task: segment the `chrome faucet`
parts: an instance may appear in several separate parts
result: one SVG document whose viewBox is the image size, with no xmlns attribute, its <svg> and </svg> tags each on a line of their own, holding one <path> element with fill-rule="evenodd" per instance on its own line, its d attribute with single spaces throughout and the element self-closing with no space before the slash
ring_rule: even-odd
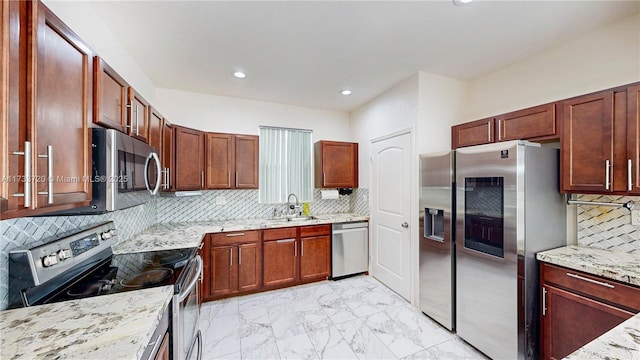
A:
<svg viewBox="0 0 640 360">
<path fill-rule="evenodd" d="M 290 215 L 295 215 L 296 211 L 295 211 L 297 207 L 299 207 L 298 199 L 296 195 L 293 193 L 292 193 L 288 195 L 287 200 L 287 213 Z M 295 198 L 295 204 L 291 204 L 290 200 L 292 196 Z"/>
</svg>

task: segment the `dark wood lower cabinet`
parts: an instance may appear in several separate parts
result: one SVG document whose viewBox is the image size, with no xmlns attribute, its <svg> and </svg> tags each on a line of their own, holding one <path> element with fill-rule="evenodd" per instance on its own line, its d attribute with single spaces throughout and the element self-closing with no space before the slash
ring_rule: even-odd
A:
<svg viewBox="0 0 640 360">
<path fill-rule="evenodd" d="M 298 265 L 297 250 L 297 241 L 294 237 L 290 239 L 283 239 L 267 241 L 263 242 L 264 252 L 264 263 L 263 270 L 264 284 L 265 288 L 270 288 L 281 287 L 294 284 L 297 280 L 297 269 Z"/>
<path fill-rule="evenodd" d="M 205 241 L 203 261 L 204 277 L 203 302 L 242 293 L 262 289 L 262 245 L 259 231 L 248 231 L 244 233 L 222 233 L 209 235 Z"/>
<path fill-rule="evenodd" d="M 204 244 L 203 251 L 204 284 L 203 289 L 203 302 L 243 294 L 286 287 L 304 283 L 325 280 L 330 275 L 331 257 L 331 224 L 279 228 L 241 232 L 209 234 Z"/>
<path fill-rule="evenodd" d="M 300 280 L 305 282 L 307 281 L 322 280 L 327 278 L 330 274 L 331 248 L 331 238 L 328 234 L 323 236 L 307 237 L 301 239 L 300 273 Z"/>
<path fill-rule="evenodd" d="M 543 355 L 544 359 L 561 359 L 608 331 L 633 315 L 629 312 L 595 300 L 550 286 L 545 286 L 547 311 L 543 319 L 544 344 Z"/>
<path fill-rule="evenodd" d="M 543 359 L 562 359 L 637 313 L 640 309 L 640 288 L 561 267 L 542 263 L 540 267 L 542 287 L 541 292 L 542 299 L 541 320 L 541 353 Z"/>
</svg>

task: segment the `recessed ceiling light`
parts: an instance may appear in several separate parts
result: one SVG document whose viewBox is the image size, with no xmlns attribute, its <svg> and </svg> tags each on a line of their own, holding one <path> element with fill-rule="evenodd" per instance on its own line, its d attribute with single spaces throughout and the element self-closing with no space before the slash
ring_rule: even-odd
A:
<svg viewBox="0 0 640 360">
<path fill-rule="evenodd" d="M 474 0 L 453 0 L 454 5 L 459 6 L 463 6 L 467 5 L 473 1 Z"/>
<path fill-rule="evenodd" d="M 352 91 L 348 89 L 345 89 L 341 91 L 341 94 L 344 95 L 351 95 L 352 93 Z"/>
<path fill-rule="evenodd" d="M 246 77 L 246 74 L 245 73 L 240 71 L 235 71 L 233 75 L 237 78 L 238 78 L 242 79 Z"/>
</svg>

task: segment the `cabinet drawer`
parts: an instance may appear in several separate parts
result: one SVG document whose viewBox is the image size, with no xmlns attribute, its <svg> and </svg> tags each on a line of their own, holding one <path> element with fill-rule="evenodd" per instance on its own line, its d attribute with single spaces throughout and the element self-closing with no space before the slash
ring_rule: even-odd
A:
<svg viewBox="0 0 640 360">
<path fill-rule="evenodd" d="M 288 228 L 267 229 L 263 230 L 263 239 L 264 241 L 284 239 L 288 239 L 293 238 L 294 240 L 297 236 L 297 227 L 286 227 Z"/>
<path fill-rule="evenodd" d="M 224 245 L 242 243 L 254 243 L 260 241 L 260 231 L 256 230 L 250 231 L 241 231 L 229 232 L 210 234 L 210 238 L 213 245 Z"/>
<path fill-rule="evenodd" d="M 640 311 L 640 288 L 635 287 L 611 280 L 562 267 L 542 263 L 541 266 L 542 279 L 544 283 L 551 283 L 563 288 L 569 289 L 575 292 L 636 312 Z"/>
<path fill-rule="evenodd" d="M 323 225 L 321 225 L 305 226 L 300 228 L 300 237 L 304 237 L 324 235 L 329 235 L 331 232 L 331 225 L 327 224 Z"/>
</svg>

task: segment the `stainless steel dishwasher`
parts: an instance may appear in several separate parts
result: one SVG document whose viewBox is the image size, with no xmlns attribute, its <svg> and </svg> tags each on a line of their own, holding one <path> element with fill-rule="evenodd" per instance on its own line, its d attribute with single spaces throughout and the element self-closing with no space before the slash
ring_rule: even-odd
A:
<svg viewBox="0 0 640 360">
<path fill-rule="evenodd" d="M 332 227 L 332 270 L 331 279 L 339 278 L 368 271 L 368 222 L 333 223 Z"/>
</svg>

